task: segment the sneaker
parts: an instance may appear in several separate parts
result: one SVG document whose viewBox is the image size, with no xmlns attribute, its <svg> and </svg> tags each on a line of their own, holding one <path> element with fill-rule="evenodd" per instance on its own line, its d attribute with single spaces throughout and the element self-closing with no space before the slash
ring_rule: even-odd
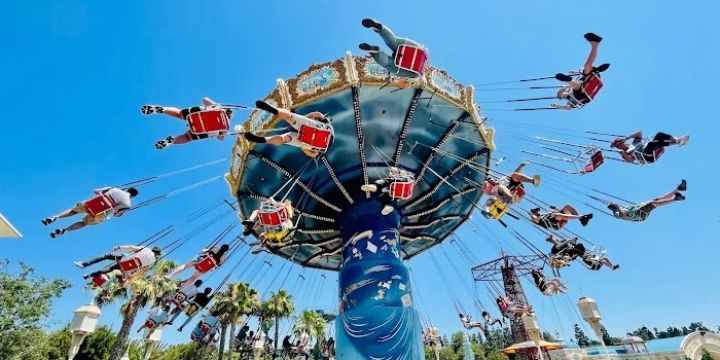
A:
<svg viewBox="0 0 720 360">
<path fill-rule="evenodd" d="M 678 186 L 677 185 L 677 190 L 680 191 L 686 191 L 687 189 L 687 183 L 685 179 L 684 178 Z"/>
<path fill-rule="evenodd" d="M 537 187 L 540 185 L 541 181 L 541 176 L 539 175 L 534 175 L 532 179 L 533 180 L 533 184 L 536 188 Z"/>
<path fill-rule="evenodd" d="M 376 192 L 377 190 L 377 185 L 373 184 L 365 184 L 361 186 L 361 190 L 364 192 Z"/>
<path fill-rule="evenodd" d="M 243 220 L 241 221 L 242 225 L 249 226 L 253 226 L 255 223 L 255 221 L 251 220 Z"/>
<path fill-rule="evenodd" d="M 369 18 L 364 18 L 361 22 L 362 25 L 367 28 L 371 28 L 377 31 L 383 30 L 382 29 L 382 24 Z"/>
<path fill-rule="evenodd" d="M 43 225 L 47 225 L 46 226 L 54 222 L 59 218 L 55 216 L 51 217 L 49 217 L 42 220 Z"/>
<path fill-rule="evenodd" d="M 157 113 L 163 113 L 164 111 L 163 107 L 162 106 L 152 105 L 145 105 L 141 107 L 141 113 L 147 115 Z"/>
<path fill-rule="evenodd" d="M 612 268 L 612 270 L 618 270 L 620 267 L 620 265 L 614 265 Z"/>
<path fill-rule="evenodd" d="M 169 145 L 173 143 L 174 143 L 175 139 L 174 137 L 170 136 L 166 138 L 166 139 L 158 141 L 155 144 L 156 149 L 160 150 L 163 149 Z"/>
<path fill-rule="evenodd" d="M 252 231 L 250 230 L 247 230 L 243 231 L 242 235 L 247 237 L 248 236 L 252 234 Z"/>
<path fill-rule="evenodd" d="M 366 43 L 362 43 L 358 45 L 360 49 L 368 52 L 373 53 L 379 52 L 380 48 L 377 46 L 371 45 Z"/>
<path fill-rule="evenodd" d="M 559 73 L 558 72 L 555 76 L 555 77 L 557 80 L 565 82 L 571 81 L 574 79 L 570 76 L 565 74 Z"/>
<path fill-rule="evenodd" d="M 582 226 L 586 226 L 593 217 L 593 216 L 592 212 L 591 214 L 584 215 L 579 219 Z"/>
<path fill-rule="evenodd" d="M 63 229 L 56 229 L 56 230 L 50 233 L 50 237 L 54 239 L 55 238 L 64 234 L 65 232 L 65 230 Z"/>
<path fill-rule="evenodd" d="M 257 108 L 271 113 L 275 115 L 279 113 L 277 109 L 271 105 L 264 101 L 260 100 L 257 100 L 255 104 Z"/>
<path fill-rule="evenodd" d="M 677 139 L 678 143 L 679 146 L 683 146 L 686 145 L 689 140 L 689 135 L 685 135 Z"/>
<path fill-rule="evenodd" d="M 674 200 L 677 201 L 685 200 L 687 198 L 684 195 L 679 192 L 677 192 L 674 194 L 675 196 Z"/>
<path fill-rule="evenodd" d="M 393 207 L 389 205 L 385 205 L 381 211 L 381 214 L 385 216 L 388 215 L 392 213 L 394 209 Z"/>
<path fill-rule="evenodd" d="M 602 41 L 602 37 L 590 32 L 591 33 L 586 33 L 584 36 L 585 39 L 590 42 L 600 42 Z"/>
<path fill-rule="evenodd" d="M 593 67 L 593 72 L 597 72 L 598 73 L 603 72 L 609 69 L 610 65 L 610 64 L 605 63 L 607 64 L 602 64 L 597 67 Z"/>
<path fill-rule="evenodd" d="M 85 268 L 85 265 L 80 261 L 75 261 L 74 263 L 78 268 L 83 269 Z"/>
</svg>

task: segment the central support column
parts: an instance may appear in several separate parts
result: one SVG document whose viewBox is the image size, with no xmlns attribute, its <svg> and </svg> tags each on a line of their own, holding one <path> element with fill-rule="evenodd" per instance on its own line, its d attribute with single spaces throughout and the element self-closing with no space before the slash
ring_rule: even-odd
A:
<svg viewBox="0 0 720 360">
<path fill-rule="evenodd" d="M 382 205 L 377 198 L 356 203 L 353 207 L 343 211 L 344 215 L 341 226 L 343 241 L 343 263 L 339 272 L 339 315 L 336 321 L 337 351 L 337 358 L 341 360 L 365 360 L 373 358 L 386 360 L 405 359 L 425 359 L 422 341 L 420 316 L 413 306 L 409 273 L 401 258 L 401 251 L 399 230 L 400 224 L 400 215 L 395 211 L 385 217 L 381 213 Z"/>
</svg>

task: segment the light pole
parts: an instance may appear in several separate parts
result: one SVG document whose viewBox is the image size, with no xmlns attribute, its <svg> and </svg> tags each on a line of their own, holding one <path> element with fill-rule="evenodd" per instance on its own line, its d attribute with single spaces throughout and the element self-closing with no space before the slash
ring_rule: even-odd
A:
<svg viewBox="0 0 720 360">
<path fill-rule="evenodd" d="M 100 309 L 94 304 L 90 304 L 81 307 L 75 310 L 73 319 L 69 327 L 70 332 L 72 333 L 71 345 L 68 354 L 68 360 L 72 360 L 78 352 L 81 345 L 87 336 L 95 331 L 97 325 L 97 321 L 101 313 Z"/>
<path fill-rule="evenodd" d="M 601 319 L 601 315 L 598 308 L 597 303 L 594 299 L 584 296 L 579 299 L 578 303 L 578 307 L 581 313 L 584 320 L 589 323 L 595 334 L 600 341 L 608 359 L 610 359 L 610 355 L 602 335 Z"/>
</svg>

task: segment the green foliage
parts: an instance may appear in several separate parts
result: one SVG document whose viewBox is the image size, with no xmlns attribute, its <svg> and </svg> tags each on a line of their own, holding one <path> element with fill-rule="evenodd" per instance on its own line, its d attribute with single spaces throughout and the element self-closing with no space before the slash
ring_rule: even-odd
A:
<svg viewBox="0 0 720 360">
<path fill-rule="evenodd" d="M 605 327 L 601 325 L 601 330 L 603 341 L 606 346 L 613 346 L 620 345 L 621 343 L 621 339 L 619 338 L 610 336 Z"/>
<path fill-rule="evenodd" d="M 574 324 L 574 336 L 576 344 L 581 347 L 586 347 L 590 345 L 590 340 L 588 337 L 580 327 L 578 324 Z"/>
<path fill-rule="evenodd" d="M 701 360 L 714 360 L 712 356 L 707 350 L 703 349 L 702 351 L 702 355 Z"/>
<path fill-rule="evenodd" d="M 115 335 L 109 327 L 104 326 L 99 328 L 92 334 L 86 338 L 74 360 L 106 360 L 110 358 L 110 354 L 116 339 Z"/>
<path fill-rule="evenodd" d="M 295 317 L 295 324 L 293 328 L 294 333 L 296 334 L 307 333 L 311 338 L 320 339 L 324 336 L 325 328 L 327 324 L 322 315 L 315 311 L 311 310 L 304 310 L 300 315 Z"/>
<path fill-rule="evenodd" d="M 655 334 L 649 330 L 646 326 L 643 326 L 632 332 L 631 331 L 631 335 L 637 336 L 641 338 L 646 341 L 650 340 L 655 339 Z"/>
<path fill-rule="evenodd" d="M 190 343 L 186 344 L 174 345 L 167 348 L 161 355 L 152 357 L 151 360 L 209 360 L 214 359 L 212 351 L 197 346 L 194 344 Z"/>
<path fill-rule="evenodd" d="M 9 260 L 0 260 L 0 335 L 0 359 L 9 359 L 25 352 L 34 353 L 27 349 L 41 347 L 43 342 L 36 339 L 44 338 L 44 334 L 40 330 L 42 323 L 50 313 L 52 300 L 58 297 L 71 286 L 68 281 L 59 279 L 49 280 L 36 275 L 34 269 L 23 263 L 18 263 L 18 269 L 11 269 Z M 26 353 L 22 358 L 28 358 Z"/>
</svg>

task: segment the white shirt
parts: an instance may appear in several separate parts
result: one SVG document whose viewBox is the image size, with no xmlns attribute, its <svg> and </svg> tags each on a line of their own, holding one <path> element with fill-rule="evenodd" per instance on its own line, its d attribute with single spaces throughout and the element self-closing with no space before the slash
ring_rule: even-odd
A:
<svg viewBox="0 0 720 360">
<path fill-rule="evenodd" d="M 184 294 L 186 299 L 190 300 L 191 299 L 196 295 L 198 294 L 198 288 L 193 284 L 189 284 L 179 289 L 178 292 Z"/>
<path fill-rule="evenodd" d="M 104 194 L 111 198 L 115 204 L 114 211 L 122 210 L 126 210 L 132 207 L 130 195 L 128 192 L 118 188 L 103 188 L 99 191 L 104 191 Z"/>
<path fill-rule="evenodd" d="M 147 267 L 152 265 L 156 260 L 154 252 L 149 248 L 146 247 L 140 250 L 140 251 L 123 255 L 121 261 L 125 261 L 130 260 L 135 258 L 139 260 L 141 264 L 141 267 Z"/>
</svg>

